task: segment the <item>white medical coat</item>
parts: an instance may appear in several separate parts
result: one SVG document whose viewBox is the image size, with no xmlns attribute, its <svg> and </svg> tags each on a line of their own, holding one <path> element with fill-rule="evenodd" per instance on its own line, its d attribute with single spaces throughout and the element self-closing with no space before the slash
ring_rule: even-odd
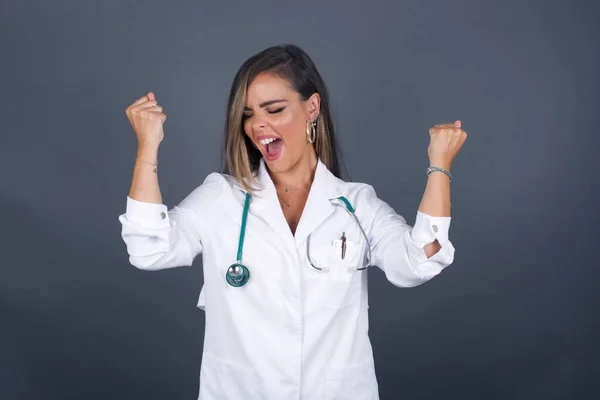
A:
<svg viewBox="0 0 600 400">
<path fill-rule="evenodd" d="M 450 217 L 433 217 L 418 211 L 413 228 L 366 184 L 345 182 L 335 177 L 319 159 L 304 211 L 293 236 L 279 204 L 274 185 L 262 159 L 257 174 L 257 182 L 265 188 L 251 197 L 242 261 L 250 271 L 250 281 L 243 287 L 232 287 L 225 280 L 226 271 L 236 258 L 245 193 L 231 176 L 214 173 L 170 211 L 165 205 L 137 201 L 127 196 L 126 212 L 119 217 L 131 264 L 141 269 L 152 270 L 191 265 L 197 255 L 202 254 L 204 281 L 198 304 L 206 313 L 205 337 L 200 377 L 199 399 L 206 400 L 379 399 L 371 344 L 368 335 L 367 271 L 348 272 L 348 267 L 362 266 L 362 238 L 355 222 L 343 208 L 333 206 L 330 200 L 344 195 L 353 206 L 369 240 L 372 256 L 371 264 L 382 269 L 390 282 L 399 287 L 414 287 L 434 277 L 453 261 L 454 248 L 448 238 Z M 422 247 L 437 239 L 441 245 L 440 251 L 428 259 Z M 333 245 L 343 231 L 348 239 L 346 256 L 342 261 L 340 248 Z M 307 261 L 307 238 L 310 233 L 311 260 L 318 266 L 330 268 L 328 273 L 318 272 Z"/>
</svg>

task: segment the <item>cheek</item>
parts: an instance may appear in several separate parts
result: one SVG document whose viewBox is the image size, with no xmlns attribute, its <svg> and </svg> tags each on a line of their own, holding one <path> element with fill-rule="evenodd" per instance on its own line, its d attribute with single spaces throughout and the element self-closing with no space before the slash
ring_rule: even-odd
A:
<svg viewBox="0 0 600 400">
<path fill-rule="evenodd" d="M 301 118 L 290 113 L 291 114 L 286 115 L 282 115 L 281 118 L 277 118 L 272 121 L 272 126 L 274 130 L 276 130 L 279 135 L 290 141 L 294 141 L 302 137 L 303 130 L 302 126 L 304 125 Z"/>
<path fill-rule="evenodd" d="M 245 134 L 251 138 L 252 138 L 252 126 L 249 119 L 247 119 L 242 123 L 242 127 Z"/>
</svg>

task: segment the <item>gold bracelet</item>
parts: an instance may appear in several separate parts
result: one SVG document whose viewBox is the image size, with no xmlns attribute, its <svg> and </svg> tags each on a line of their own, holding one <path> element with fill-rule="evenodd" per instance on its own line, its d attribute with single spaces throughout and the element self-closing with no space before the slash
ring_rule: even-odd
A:
<svg viewBox="0 0 600 400">
<path fill-rule="evenodd" d="M 135 159 L 137 161 L 138 161 L 151 165 L 154 167 L 153 172 L 157 173 L 158 162 L 155 164 L 139 159 L 138 158 L 137 156 Z"/>
</svg>

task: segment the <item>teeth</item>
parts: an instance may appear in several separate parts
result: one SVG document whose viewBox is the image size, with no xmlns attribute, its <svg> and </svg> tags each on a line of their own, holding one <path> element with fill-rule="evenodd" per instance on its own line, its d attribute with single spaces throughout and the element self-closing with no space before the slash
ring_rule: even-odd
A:
<svg viewBox="0 0 600 400">
<path fill-rule="evenodd" d="M 259 141 L 260 144 L 265 145 L 266 145 L 276 140 L 275 138 L 267 138 L 269 139 L 264 139 Z"/>
</svg>

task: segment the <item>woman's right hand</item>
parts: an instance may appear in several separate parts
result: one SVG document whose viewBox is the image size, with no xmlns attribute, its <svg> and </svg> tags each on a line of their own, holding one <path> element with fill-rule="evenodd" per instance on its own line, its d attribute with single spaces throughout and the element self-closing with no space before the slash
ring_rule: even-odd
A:
<svg viewBox="0 0 600 400">
<path fill-rule="evenodd" d="M 166 120 L 166 115 L 162 112 L 163 108 L 158 105 L 153 92 L 149 92 L 148 94 L 140 98 L 126 108 L 126 114 L 134 130 L 138 140 L 138 145 L 142 147 L 158 147 L 164 137 L 163 124 Z"/>
</svg>

